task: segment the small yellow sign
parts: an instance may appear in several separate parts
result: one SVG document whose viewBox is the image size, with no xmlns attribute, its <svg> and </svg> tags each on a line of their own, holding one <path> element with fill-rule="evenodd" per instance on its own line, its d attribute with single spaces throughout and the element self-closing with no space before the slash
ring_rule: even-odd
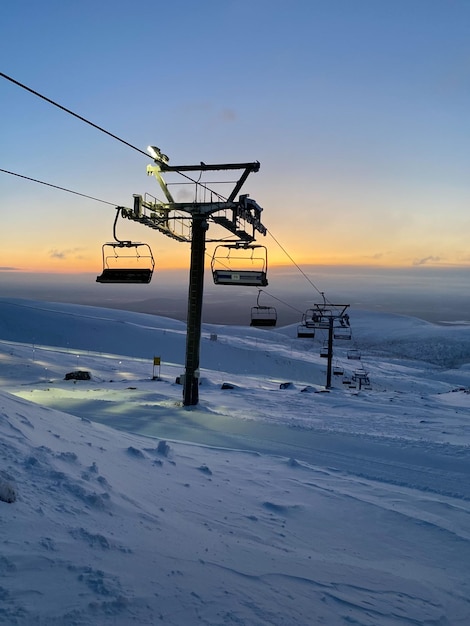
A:
<svg viewBox="0 0 470 626">
<path fill-rule="evenodd" d="M 153 362 L 154 366 L 158 365 L 158 367 L 161 363 L 161 357 L 157 356 L 154 356 Z"/>
</svg>

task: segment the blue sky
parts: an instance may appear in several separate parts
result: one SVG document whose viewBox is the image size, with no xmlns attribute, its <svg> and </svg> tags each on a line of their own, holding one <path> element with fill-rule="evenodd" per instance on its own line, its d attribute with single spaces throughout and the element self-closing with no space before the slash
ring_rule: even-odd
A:
<svg viewBox="0 0 470 626">
<path fill-rule="evenodd" d="M 147 144 L 159 145 L 174 164 L 261 161 L 261 171 L 250 176 L 243 190 L 264 207 L 263 222 L 299 264 L 373 264 L 385 266 L 470 265 L 469 218 L 470 3 L 459 1 L 327 1 L 228 0 L 174 1 L 170 3 L 66 1 L 22 2 L 4 1 L 0 10 L 0 49 L 3 72 L 145 151 Z M 2 168 L 62 186 L 117 204 L 131 204 L 133 193 L 159 193 L 155 181 L 146 177 L 147 158 L 1 78 L 0 109 L 2 116 Z M 43 271 L 89 271 L 100 263 L 101 244 L 112 237 L 113 206 L 77 197 L 0 173 L 0 190 L 5 203 L 0 252 L 0 266 Z M 189 248 L 131 223 L 129 237 L 148 240 L 156 250 L 160 267 L 186 267 Z M 270 236 L 265 239 L 272 263 L 289 263 Z"/>
</svg>

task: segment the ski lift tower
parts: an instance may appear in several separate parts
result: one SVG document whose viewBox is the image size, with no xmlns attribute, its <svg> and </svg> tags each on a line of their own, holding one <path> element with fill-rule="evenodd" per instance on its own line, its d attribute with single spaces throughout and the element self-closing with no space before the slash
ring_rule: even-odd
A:
<svg viewBox="0 0 470 626">
<path fill-rule="evenodd" d="M 151 196 L 134 195 L 133 209 L 123 209 L 123 216 L 159 231 L 169 237 L 182 242 L 191 242 L 191 250 L 187 315 L 187 326 L 185 368 L 183 388 L 183 405 L 189 406 L 198 404 L 199 365 L 202 315 L 205 247 L 207 241 L 220 242 L 232 241 L 242 246 L 249 246 L 255 239 L 255 233 L 266 235 L 267 231 L 261 222 L 262 208 L 246 194 L 237 196 L 250 173 L 259 171 L 260 162 L 220 164 L 207 164 L 172 166 L 168 164 L 169 158 L 154 146 L 147 148 L 154 160 L 154 165 L 147 165 L 147 174 L 155 176 L 167 201 L 161 201 Z M 209 182 L 203 182 L 204 172 L 237 171 L 241 172 L 237 179 L 230 182 L 231 190 L 227 197 L 208 187 Z M 192 187 L 191 199 L 177 202 L 170 191 L 169 186 L 162 177 L 162 173 L 177 173 L 186 179 L 184 184 Z M 216 224 L 227 231 L 225 238 L 207 239 L 207 233 L 210 222 Z M 197 180 L 190 178 L 189 171 L 198 173 Z M 183 196 L 188 197 L 187 186 Z"/>
<path fill-rule="evenodd" d="M 304 323 L 307 328 L 328 330 L 328 339 L 325 348 L 325 355 L 327 358 L 327 366 L 326 389 L 331 389 L 332 373 L 333 351 L 333 339 L 351 339 L 351 333 L 347 311 L 349 304 L 332 304 L 327 302 L 323 293 L 323 303 L 316 304 L 304 314 Z"/>
</svg>

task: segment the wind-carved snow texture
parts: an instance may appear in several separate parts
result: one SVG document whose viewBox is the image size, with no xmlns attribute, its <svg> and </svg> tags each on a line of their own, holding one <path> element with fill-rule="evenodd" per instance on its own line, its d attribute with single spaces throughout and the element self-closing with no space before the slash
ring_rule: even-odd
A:
<svg viewBox="0 0 470 626">
<path fill-rule="evenodd" d="M 12 483 L 0 474 L 0 501 L 7 503 L 11 503 L 15 502 L 16 498 L 16 490 Z"/>
<path fill-rule="evenodd" d="M 184 409 L 176 379 L 184 370 L 184 325 L 164 318 L 85 307 L 0 299 L 0 495 L 0 547 L 0 624 L 52 626 L 193 625 L 298 626 L 359 624 L 363 626 L 468 625 L 470 612 L 470 360 L 453 370 L 451 364 L 466 360 L 470 328 L 440 327 L 410 318 L 365 313 L 350 316 L 372 385 L 368 390 L 351 389 L 336 378 L 330 392 L 324 393 L 325 367 L 317 341 L 297 339 L 295 326 L 266 331 L 252 328 L 204 326 L 202 338 L 200 404 Z M 439 366 L 429 348 L 433 341 L 449 347 L 459 342 L 459 349 Z M 64 373 L 80 368 L 92 372 L 91 381 L 64 381 Z M 356 365 L 348 363 L 346 346 L 337 346 L 334 357 L 350 372 Z M 161 380 L 152 380 L 153 354 L 162 355 Z M 396 348 L 407 332 L 413 343 Z M 220 389 L 229 380 L 233 389 Z"/>
</svg>

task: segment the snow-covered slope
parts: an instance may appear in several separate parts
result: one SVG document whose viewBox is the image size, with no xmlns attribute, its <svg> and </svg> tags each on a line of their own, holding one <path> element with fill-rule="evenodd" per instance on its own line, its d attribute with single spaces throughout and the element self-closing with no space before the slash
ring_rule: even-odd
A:
<svg viewBox="0 0 470 626">
<path fill-rule="evenodd" d="M 465 625 L 469 623 L 470 505 L 470 357 L 464 364 L 470 339 L 470 327 L 439 327 L 413 318 L 352 312 L 353 345 L 363 353 L 360 363 L 347 360 L 348 346 L 335 346 L 335 360 L 351 373 L 359 366 L 367 368 L 372 388 L 358 391 L 335 377 L 333 388 L 325 394 L 325 362 L 319 355 L 320 340 L 297 340 L 295 326 L 267 331 L 244 327 L 204 326 L 201 353 L 200 405 L 189 409 L 181 406 L 181 386 L 174 382 L 184 367 L 185 324 L 164 318 L 105 309 L 0 298 L 0 623 L 25 625 L 230 624 L 260 625 L 421 624 Z M 437 341 L 450 348 L 443 367 L 431 352 Z M 65 373 L 79 369 L 91 372 L 91 380 L 64 380 Z M 162 357 L 160 380 L 152 380 L 154 355 Z M 222 382 L 232 382 L 233 389 L 221 390 Z M 454 341 L 460 351 L 452 355 Z"/>
</svg>

